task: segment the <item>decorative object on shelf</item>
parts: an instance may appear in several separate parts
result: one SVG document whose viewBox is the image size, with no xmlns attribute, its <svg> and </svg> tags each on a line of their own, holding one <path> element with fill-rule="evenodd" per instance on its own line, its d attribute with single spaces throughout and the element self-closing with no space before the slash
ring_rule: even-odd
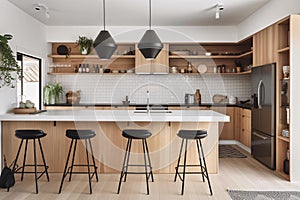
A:
<svg viewBox="0 0 300 200">
<path fill-rule="evenodd" d="M 211 56 L 213 54 L 210 52 L 205 52 L 205 56 Z"/>
<path fill-rule="evenodd" d="M 105 0 L 103 0 L 103 19 L 104 29 L 100 31 L 93 44 L 94 49 L 95 49 L 97 54 L 99 58 L 104 60 L 109 59 L 110 59 L 113 54 L 117 48 L 117 45 L 114 40 L 110 34 L 106 29 L 105 31 Z"/>
<path fill-rule="evenodd" d="M 283 71 L 283 74 L 285 79 L 288 79 L 289 78 L 290 68 L 289 66 L 284 66 L 282 67 Z"/>
<path fill-rule="evenodd" d="M 206 73 L 207 69 L 207 66 L 204 64 L 199 64 L 197 68 L 197 69 L 200 74 L 202 74 Z"/>
<path fill-rule="evenodd" d="M 57 54 L 60 55 L 65 55 L 66 57 L 67 58 L 68 58 L 71 52 L 71 48 L 66 47 L 68 46 L 63 45 L 59 45 L 57 48 Z"/>
<path fill-rule="evenodd" d="M 189 61 L 188 63 L 187 70 L 188 73 L 192 73 L 193 72 L 192 65 Z"/>
<path fill-rule="evenodd" d="M 71 91 L 68 91 L 66 94 L 66 103 L 69 104 L 78 104 L 80 102 L 81 98 L 80 92 L 82 91 L 79 90 L 75 92 Z"/>
<path fill-rule="evenodd" d="M 19 108 L 16 108 L 12 111 L 16 114 L 27 114 L 31 113 L 36 112 L 36 108 L 34 107 L 34 103 L 29 100 L 24 101 L 26 102 L 20 101 L 19 104 Z"/>
<path fill-rule="evenodd" d="M 195 96 L 196 102 L 199 106 L 201 103 L 201 96 L 200 89 L 196 89 Z"/>
<path fill-rule="evenodd" d="M 59 83 L 52 83 L 54 84 L 48 83 L 44 88 L 44 103 L 48 105 L 50 104 L 54 104 L 58 101 L 59 97 L 63 92 L 63 89 L 61 84 Z"/>
<path fill-rule="evenodd" d="M 76 42 L 78 47 L 78 45 L 80 46 L 80 50 L 81 54 L 86 55 L 90 53 L 90 50 L 93 43 L 93 40 L 90 38 L 85 37 L 87 36 L 79 36 L 79 38 Z"/>
<path fill-rule="evenodd" d="M 176 66 L 172 66 L 170 72 L 173 73 L 177 73 L 178 71 Z"/>
<path fill-rule="evenodd" d="M 287 129 L 283 129 L 282 132 L 282 136 L 285 137 L 289 137 L 289 130 Z"/>
<path fill-rule="evenodd" d="M 13 82 L 17 79 L 15 78 L 21 79 L 22 77 L 22 70 L 20 66 L 18 64 L 8 43 L 8 41 L 12 39 L 13 36 L 8 34 L 4 34 L 6 35 L 0 35 L 0 88 L 3 86 L 8 86 L 14 88 L 15 86 Z"/>
<path fill-rule="evenodd" d="M 190 54 L 190 51 L 188 50 L 176 50 L 174 51 L 170 51 L 171 56 L 172 55 L 179 56 L 186 56 Z"/>
<path fill-rule="evenodd" d="M 151 0 L 149 0 L 149 30 L 146 31 L 138 44 L 138 48 L 146 59 L 155 59 L 160 52 L 163 48 L 164 46 L 163 44 L 154 30 L 151 30 Z"/>
</svg>

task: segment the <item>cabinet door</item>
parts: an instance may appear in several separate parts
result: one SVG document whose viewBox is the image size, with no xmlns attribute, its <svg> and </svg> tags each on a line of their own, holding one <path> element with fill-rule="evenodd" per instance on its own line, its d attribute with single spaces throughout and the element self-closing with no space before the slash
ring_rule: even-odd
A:
<svg viewBox="0 0 300 200">
<path fill-rule="evenodd" d="M 251 148 L 251 110 L 246 109 L 242 109 L 241 114 L 241 123 L 240 142 L 246 146 L 250 148 Z"/>
<path fill-rule="evenodd" d="M 276 32 L 275 29 L 275 25 L 272 25 L 255 34 L 253 37 L 253 66 L 257 66 L 276 62 L 276 54 L 275 50 L 276 50 L 275 44 L 276 44 L 275 40 L 275 36 Z"/>
<path fill-rule="evenodd" d="M 235 136 L 234 135 L 234 124 L 235 119 L 234 112 L 234 107 L 212 107 L 212 111 L 213 110 L 217 112 L 223 113 L 229 116 L 230 116 L 230 122 L 224 123 L 219 123 L 220 132 L 221 132 L 219 139 L 222 140 L 234 140 Z"/>
<path fill-rule="evenodd" d="M 135 73 L 138 74 L 165 74 L 169 73 L 169 46 L 168 44 L 164 44 L 164 47 L 158 55 L 155 60 L 146 60 L 139 49 L 138 50 L 137 45 L 136 44 L 136 49 L 135 68 Z"/>
<path fill-rule="evenodd" d="M 236 141 L 240 141 L 241 129 L 241 114 L 240 114 L 242 110 L 241 108 L 237 108 L 233 109 L 235 110 L 235 120 L 234 125 L 235 123 L 235 129 L 234 138 Z"/>
</svg>

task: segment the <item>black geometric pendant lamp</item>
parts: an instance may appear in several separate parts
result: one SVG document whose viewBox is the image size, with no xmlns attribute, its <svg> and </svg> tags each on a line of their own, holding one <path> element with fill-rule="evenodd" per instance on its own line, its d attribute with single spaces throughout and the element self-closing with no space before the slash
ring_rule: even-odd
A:
<svg viewBox="0 0 300 200">
<path fill-rule="evenodd" d="M 162 49 L 163 48 L 163 44 L 154 30 L 151 30 L 151 0 L 149 0 L 149 30 L 147 30 L 143 36 L 138 44 L 138 48 L 146 59 L 155 59 Z"/>
<path fill-rule="evenodd" d="M 110 34 L 106 29 L 105 31 L 105 0 L 103 0 L 103 12 L 104 30 L 101 30 L 97 37 L 96 38 L 93 44 L 93 46 L 97 54 L 100 59 L 110 59 L 112 55 L 117 48 L 117 45 L 114 40 Z"/>
</svg>

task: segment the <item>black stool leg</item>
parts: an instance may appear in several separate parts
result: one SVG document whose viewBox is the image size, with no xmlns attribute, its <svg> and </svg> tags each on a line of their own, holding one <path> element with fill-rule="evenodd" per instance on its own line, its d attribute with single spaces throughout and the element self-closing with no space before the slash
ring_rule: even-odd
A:
<svg viewBox="0 0 300 200">
<path fill-rule="evenodd" d="M 41 143 L 39 137 L 38 140 L 39 144 L 42 157 L 42 158 L 44 165 L 46 176 L 49 183 L 49 177 L 46 163 L 43 151 Z"/>
<path fill-rule="evenodd" d="M 15 171 L 15 167 L 16 167 L 20 152 L 23 142 L 23 138 L 20 143 L 18 151 L 16 156 L 12 170 L 14 172 Z"/>
<path fill-rule="evenodd" d="M 183 172 L 182 185 L 181 195 L 185 194 L 184 193 L 184 191 L 185 177 L 186 165 L 187 153 L 188 139 L 186 139 L 185 151 L 184 160 Z"/>
<path fill-rule="evenodd" d="M 150 159 L 149 151 L 148 148 L 147 141 L 145 138 L 146 153 L 147 151 L 148 160 L 150 168 L 150 173 L 152 182 L 154 182 L 153 174 L 152 169 L 152 165 Z"/>
<path fill-rule="evenodd" d="M 206 176 L 208 183 L 211 196 L 212 194 L 213 196 L 213 194 L 210 182 L 208 173 L 206 164 L 205 157 L 202 145 L 200 138 L 199 141 L 201 149 L 203 159 L 206 175 Z"/>
<path fill-rule="evenodd" d="M 129 148 L 127 154 L 127 158 L 125 168 L 125 173 L 124 182 L 126 182 L 127 178 L 128 165 L 129 163 L 130 156 L 131 150 L 132 140 L 130 137 L 129 141 L 130 143 L 129 144 Z"/>
<path fill-rule="evenodd" d="M 23 165 L 21 177 L 21 181 L 23 181 L 24 172 L 25 168 L 26 161 L 27 149 L 28 143 L 28 139 L 26 139 L 25 148 L 24 152 Z"/>
<path fill-rule="evenodd" d="M 74 139 L 72 139 L 71 142 L 69 150 L 67 157 L 67 158 L 63 174 L 59 190 L 59 193 L 61 193 L 62 188 L 64 180 L 67 174 L 67 169 L 68 165 L 71 152 L 73 144 Z"/>
<path fill-rule="evenodd" d="M 96 165 L 93 151 L 91 141 L 92 140 L 88 139 L 89 141 L 90 148 L 92 156 L 92 159 L 94 167 L 94 172 L 96 177 L 96 181 L 98 182 L 98 178 L 97 169 Z"/>
<path fill-rule="evenodd" d="M 69 177 L 69 181 L 71 181 L 72 174 L 73 170 L 74 162 L 76 152 L 77 144 L 77 139 L 75 139 L 75 142 L 73 152 L 72 160 L 71 164 Z"/>
<path fill-rule="evenodd" d="M 90 169 L 90 165 L 88 151 L 88 144 L 87 139 L 85 139 L 86 151 L 87 165 L 88 169 L 89 183 L 90 190 L 90 194 L 92 194 L 92 187 L 91 180 Z"/>
<path fill-rule="evenodd" d="M 128 139 L 127 143 L 126 150 L 123 162 L 122 171 L 121 171 L 119 183 L 118 188 L 117 194 L 119 194 L 121 186 L 122 180 L 123 177 L 125 172 L 124 173 L 125 168 L 125 164 L 127 161 L 127 156 L 130 144 L 130 139 Z"/>
<path fill-rule="evenodd" d="M 36 190 L 36 194 L 38 194 L 38 182 L 37 167 L 37 163 L 36 148 L 36 143 L 35 139 L 33 139 L 34 153 L 34 161 L 35 175 Z"/>
<path fill-rule="evenodd" d="M 202 162 L 200 151 L 199 143 L 198 142 L 200 141 L 196 140 L 197 148 L 199 158 L 200 166 L 202 175 L 202 179 L 204 183 L 205 181 L 204 176 L 205 178 L 204 174 Z"/>
<path fill-rule="evenodd" d="M 142 139 L 143 149 L 144 156 L 145 170 L 146 181 L 147 189 L 147 195 L 149 195 L 149 186 L 148 179 L 147 164 L 146 154 L 145 147 L 145 139 Z"/>
<path fill-rule="evenodd" d="M 174 181 L 175 183 L 177 178 L 179 166 L 181 157 L 182 151 L 184 140 L 183 138 L 182 140 L 180 150 L 178 158 L 177 166 L 175 168 L 175 176 Z"/>
</svg>

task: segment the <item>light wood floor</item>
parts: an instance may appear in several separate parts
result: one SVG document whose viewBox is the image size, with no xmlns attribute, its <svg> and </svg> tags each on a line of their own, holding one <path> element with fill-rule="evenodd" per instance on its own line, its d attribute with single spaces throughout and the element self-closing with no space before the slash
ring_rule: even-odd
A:
<svg viewBox="0 0 300 200">
<path fill-rule="evenodd" d="M 146 189 L 145 180 L 143 175 L 128 175 L 126 183 L 123 183 L 120 194 L 116 194 L 119 178 L 119 174 L 100 174 L 100 182 L 93 182 L 93 194 L 89 195 L 88 179 L 87 175 L 74 175 L 71 182 L 65 181 L 63 190 L 61 194 L 57 194 L 61 178 L 61 174 L 50 174 L 50 182 L 46 182 L 43 176 L 39 182 L 39 194 L 35 195 L 35 188 L 32 174 L 25 176 L 24 181 L 20 182 L 19 174 L 16 177 L 17 182 L 10 192 L 3 189 L 0 190 L 0 199 L 11 200 L 33 199 L 42 200 L 51 200 L 55 199 L 60 200 L 68 199 L 72 200 L 79 199 L 106 199 L 104 200 L 117 199 L 143 200 L 146 199 L 181 199 L 179 200 L 210 199 L 223 200 L 230 199 L 225 189 L 248 190 L 275 190 L 279 191 L 292 190 L 299 190 L 300 183 L 291 183 L 275 175 L 273 171 L 269 170 L 248 156 L 248 158 L 226 158 L 220 159 L 220 171 L 218 175 L 210 175 L 213 188 L 214 195 L 210 197 L 207 183 L 202 183 L 200 175 L 188 175 L 187 178 L 184 197 L 180 195 L 181 186 L 181 182 L 173 182 L 174 174 L 154 174 L 155 183 L 150 183 L 150 196 L 145 195 Z"/>
</svg>

